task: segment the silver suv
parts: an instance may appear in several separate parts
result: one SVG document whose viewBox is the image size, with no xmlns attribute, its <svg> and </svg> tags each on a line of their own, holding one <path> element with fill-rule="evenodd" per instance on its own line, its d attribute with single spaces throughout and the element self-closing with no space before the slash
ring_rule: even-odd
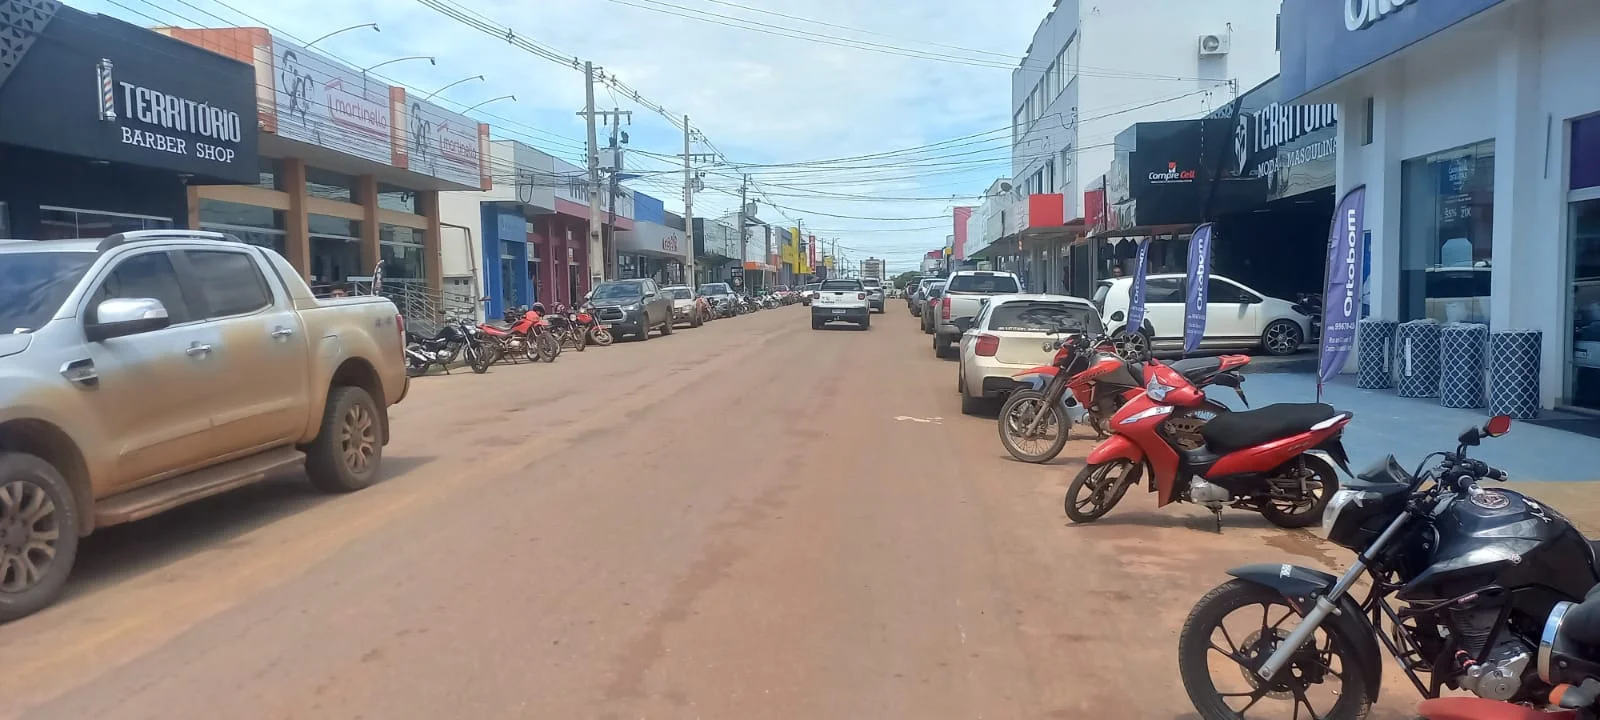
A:
<svg viewBox="0 0 1600 720">
<path fill-rule="evenodd" d="M 860 281 L 868 293 L 869 311 L 874 310 L 880 312 L 885 312 L 886 296 L 882 281 L 875 278 L 864 278 Z"/>
</svg>

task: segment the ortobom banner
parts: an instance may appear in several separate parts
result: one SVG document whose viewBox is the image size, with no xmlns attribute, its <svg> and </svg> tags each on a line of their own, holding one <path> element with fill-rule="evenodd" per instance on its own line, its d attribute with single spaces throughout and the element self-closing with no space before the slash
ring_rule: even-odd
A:
<svg viewBox="0 0 1600 720">
<path fill-rule="evenodd" d="M 1149 239 L 1140 240 L 1138 248 L 1135 271 L 1132 281 L 1129 297 L 1129 306 L 1125 333 L 1130 334 L 1142 329 L 1146 306 L 1146 284 L 1148 271 Z"/>
<path fill-rule="evenodd" d="M 1322 332 L 1319 348 L 1320 357 L 1318 387 L 1319 397 L 1322 385 L 1340 372 L 1354 348 L 1360 314 L 1362 279 L 1360 244 L 1364 228 L 1364 186 L 1357 186 L 1346 193 L 1336 209 L 1329 234 L 1327 272 L 1324 295 Z"/>
<path fill-rule="evenodd" d="M 1213 224 L 1207 223 L 1198 227 L 1191 236 L 1188 255 L 1185 308 L 1184 351 L 1186 355 L 1197 351 L 1204 337 L 1207 317 L 1209 274 Z"/>
</svg>

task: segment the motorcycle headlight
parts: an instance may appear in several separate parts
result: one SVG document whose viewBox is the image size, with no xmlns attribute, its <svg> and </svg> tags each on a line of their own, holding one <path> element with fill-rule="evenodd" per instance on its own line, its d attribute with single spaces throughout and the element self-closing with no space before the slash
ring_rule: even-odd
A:
<svg viewBox="0 0 1600 720">
<path fill-rule="evenodd" d="M 1353 503 L 1359 506 L 1382 501 L 1382 496 L 1377 493 L 1354 489 L 1344 488 L 1335 492 L 1328 502 L 1324 509 L 1321 528 L 1321 533 L 1325 539 L 1334 535 L 1334 528 L 1345 508 Z"/>
</svg>

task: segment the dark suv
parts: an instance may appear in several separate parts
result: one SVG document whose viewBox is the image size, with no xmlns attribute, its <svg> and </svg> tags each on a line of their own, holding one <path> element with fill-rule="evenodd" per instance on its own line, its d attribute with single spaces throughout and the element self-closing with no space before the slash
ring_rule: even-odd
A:
<svg viewBox="0 0 1600 720">
<path fill-rule="evenodd" d="M 671 334 L 673 330 L 672 313 L 672 298 L 651 279 L 607 280 L 596 286 L 590 296 L 590 300 L 600 321 L 612 326 L 615 332 L 645 340 L 652 329 L 659 328 L 663 336 Z"/>
</svg>

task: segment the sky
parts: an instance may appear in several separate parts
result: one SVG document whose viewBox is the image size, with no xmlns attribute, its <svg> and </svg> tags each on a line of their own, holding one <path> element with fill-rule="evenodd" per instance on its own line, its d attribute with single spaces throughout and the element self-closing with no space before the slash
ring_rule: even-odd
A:
<svg viewBox="0 0 1600 720">
<path fill-rule="evenodd" d="M 71 6 L 141 24 L 192 27 L 264 26 L 301 43 L 354 24 L 377 23 L 378 32 L 363 27 L 318 42 L 316 49 L 357 68 L 412 55 L 434 56 L 437 63 L 403 60 L 375 72 L 424 93 L 479 74 L 485 77 L 453 86 L 434 99 L 453 111 L 487 99 L 514 94 L 470 114 L 490 124 L 493 136 L 518 140 L 582 164 L 584 74 L 447 16 L 430 4 L 466 13 L 492 28 L 507 29 L 561 56 L 590 61 L 675 117 L 686 115 L 708 142 L 695 142 L 695 153 L 715 153 L 719 159 L 705 166 L 705 189 L 695 195 L 695 216 L 718 216 L 737 209 L 741 175 L 749 174 L 759 219 L 837 241 L 851 264 L 870 256 L 884 259 L 891 275 L 915 268 L 926 251 L 940 247 L 952 229 L 952 207 L 973 204 L 994 179 L 1010 174 L 1010 73 L 1053 2 L 1038 0 L 872 0 L 383 0 L 68 0 Z M 628 184 L 681 213 L 683 133 L 652 108 L 632 102 L 628 94 L 597 85 L 596 106 L 632 110 L 627 168 L 642 176 Z"/>
</svg>

